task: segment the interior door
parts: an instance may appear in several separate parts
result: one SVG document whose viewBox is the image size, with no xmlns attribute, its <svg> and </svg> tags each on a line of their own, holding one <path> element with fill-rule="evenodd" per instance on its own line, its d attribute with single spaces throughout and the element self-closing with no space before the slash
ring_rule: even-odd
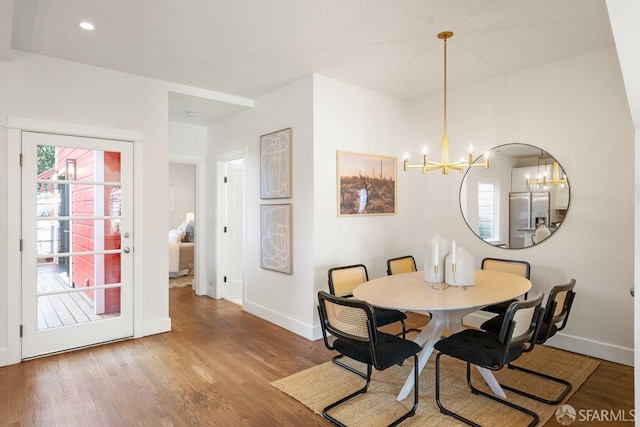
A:
<svg viewBox="0 0 640 427">
<path fill-rule="evenodd" d="M 223 284 L 222 298 L 241 298 L 243 294 L 243 246 L 242 248 L 244 226 L 243 225 L 244 174 L 243 159 L 226 162 L 227 171 L 226 198 L 225 203 L 226 229 L 224 243 L 224 276 L 227 280 Z"/>
<path fill-rule="evenodd" d="M 22 349 L 22 359 L 133 336 L 132 272 L 133 176 L 133 145 L 129 142 L 29 132 L 22 132 L 22 139 Z"/>
</svg>

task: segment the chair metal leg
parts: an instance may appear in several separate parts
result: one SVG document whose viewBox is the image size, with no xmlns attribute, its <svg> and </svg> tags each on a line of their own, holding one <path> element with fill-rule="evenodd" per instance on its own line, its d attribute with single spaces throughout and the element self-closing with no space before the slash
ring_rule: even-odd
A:
<svg viewBox="0 0 640 427">
<path fill-rule="evenodd" d="M 508 368 L 521 371 L 530 374 L 549 380 L 556 383 L 565 385 L 562 391 L 557 398 L 548 399 L 541 396 L 531 394 L 522 390 L 511 387 L 507 385 L 501 384 L 502 388 L 524 396 L 547 404 L 554 405 L 561 403 L 572 389 L 572 384 L 564 379 L 559 378 L 540 372 L 535 371 L 525 368 L 510 364 L 508 364 Z"/>
<path fill-rule="evenodd" d="M 528 425 L 528 427 L 532 427 L 538 424 L 539 418 L 535 412 L 493 395 L 494 394 L 487 393 L 474 387 L 471 380 L 471 364 L 467 362 L 467 383 L 473 394 L 478 394 L 486 397 L 524 413 L 530 415 L 533 419 Z M 480 425 L 466 418 L 459 414 L 453 412 L 444 407 L 440 399 L 440 357 L 445 353 L 439 353 L 436 357 L 436 377 L 435 394 L 436 402 L 442 413 L 453 417 L 471 426 L 480 427 Z"/>
<path fill-rule="evenodd" d="M 327 413 L 330 410 L 353 398 L 358 395 L 366 393 L 370 384 L 371 375 L 372 371 L 372 365 L 368 364 L 367 367 L 367 375 L 364 377 L 366 381 L 364 387 L 356 391 L 325 407 L 322 412 L 323 417 L 335 424 L 342 427 L 347 427 L 345 425 Z M 362 374 L 354 370 L 349 367 L 346 368 L 362 377 Z"/>
<path fill-rule="evenodd" d="M 440 357 L 445 353 L 438 353 L 436 357 L 436 361 L 435 372 L 436 376 L 435 387 L 435 396 L 436 402 L 439 408 L 441 413 L 445 415 L 451 416 L 469 425 L 476 427 L 481 427 L 480 425 L 456 413 L 451 411 L 444 407 L 440 399 Z"/>
<path fill-rule="evenodd" d="M 337 355 L 332 358 L 332 362 L 337 365 L 346 369 L 351 372 L 356 374 L 365 379 L 367 379 L 367 375 L 350 366 L 347 365 L 338 360 L 339 359 L 343 357 L 343 356 L 344 355 L 341 354 Z"/>
<path fill-rule="evenodd" d="M 395 335 L 397 336 L 401 336 L 404 340 L 406 337 L 406 326 L 404 320 L 400 320 L 400 322 L 402 326 L 402 332 L 397 334 Z M 412 330 L 414 329 L 409 329 Z"/>
<path fill-rule="evenodd" d="M 333 403 L 324 408 L 322 412 L 323 417 L 335 424 L 342 427 L 346 427 L 345 425 L 327 413 L 330 410 L 338 406 L 359 395 L 367 392 L 370 382 L 372 370 L 372 365 L 367 365 L 367 375 L 363 377 L 366 379 L 366 383 L 364 387 Z M 418 359 L 417 355 L 413 355 L 414 361 L 414 379 L 415 383 L 414 388 L 414 402 L 411 409 L 406 413 L 391 423 L 388 427 L 396 426 L 408 418 L 414 416 L 418 406 L 419 401 L 418 382 Z M 361 376 L 362 374 L 346 367 L 351 371 Z"/>
<path fill-rule="evenodd" d="M 390 424 L 389 427 L 396 426 L 406 419 L 414 416 L 418 406 L 419 398 L 418 384 L 419 378 L 418 362 L 418 358 L 417 354 L 413 354 L 414 362 L 414 370 L 413 368 L 414 376 L 414 402 L 411 409 L 406 413 L 402 416 Z"/>
<path fill-rule="evenodd" d="M 404 321 L 401 321 L 403 325 L 403 330 L 402 337 L 405 338 L 405 334 L 412 331 L 420 333 L 421 331 L 422 333 L 422 329 L 416 328 L 411 328 L 404 331 L 405 324 Z M 432 316 L 429 312 L 429 316 L 431 320 Z M 400 337 L 400 333 L 399 333 L 395 335 Z"/>
<path fill-rule="evenodd" d="M 533 427 L 539 423 L 539 416 L 534 412 L 524 407 L 515 404 L 509 401 L 496 396 L 490 393 L 485 392 L 474 387 L 471 380 L 471 364 L 467 362 L 467 383 L 471 390 L 473 394 L 478 394 L 486 397 L 524 413 L 530 415 L 533 419 L 528 425 L 528 427 Z"/>
</svg>

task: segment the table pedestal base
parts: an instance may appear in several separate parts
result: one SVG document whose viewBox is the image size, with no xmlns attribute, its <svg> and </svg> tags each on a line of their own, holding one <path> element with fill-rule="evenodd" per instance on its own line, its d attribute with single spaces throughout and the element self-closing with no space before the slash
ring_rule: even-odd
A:
<svg viewBox="0 0 640 427">
<path fill-rule="evenodd" d="M 420 374 L 433 352 L 435 343 L 440 340 L 444 331 L 449 330 L 454 333 L 464 330 L 463 329 L 462 319 L 467 315 L 477 311 L 475 307 L 474 309 L 464 310 L 431 311 L 432 318 L 427 325 L 414 340 L 417 343 L 424 349 L 419 354 L 418 365 L 419 374 Z M 506 399 L 506 394 L 505 394 L 491 370 L 476 366 L 476 367 L 486 382 L 496 396 Z M 414 385 L 414 371 L 413 368 L 406 381 L 397 398 L 400 401 L 406 398 Z"/>
</svg>

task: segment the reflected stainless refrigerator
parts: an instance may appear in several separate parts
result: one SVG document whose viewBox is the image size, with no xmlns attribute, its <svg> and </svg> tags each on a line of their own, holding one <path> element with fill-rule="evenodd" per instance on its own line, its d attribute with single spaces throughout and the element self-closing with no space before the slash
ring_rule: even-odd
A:
<svg viewBox="0 0 640 427">
<path fill-rule="evenodd" d="M 525 240 L 535 232 L 536 224 L 543 222 L 548 226 L 549 222 L 550 197 L 548 192 L 511 192 L 509 202 L 509 248 L 521 248 L 529 246 L 533 243 Z"/>
</svg>

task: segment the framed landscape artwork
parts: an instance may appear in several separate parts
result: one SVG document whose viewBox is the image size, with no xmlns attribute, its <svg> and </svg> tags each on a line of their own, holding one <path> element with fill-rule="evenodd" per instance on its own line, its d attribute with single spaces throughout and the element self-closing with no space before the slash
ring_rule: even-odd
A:
<svg viewBox="0 0 640 427">
<path fill-rule="evenodd" d="M 267 269 L 290 274 L 292 273 L 292 204 L 269 204 L 267 205 L 261 205 L 261 267 Z"/>
<path fill-rule="evenodd" d="M 267 134 L 260 137 L 261 195 L 261 199 L 269 199 L 288 198 L 292 197 L 291 180 L 291 157 L 292 129 L 288 128 Z"/>
<path fill-rule="evenodd" d="M 338 151 L 337 158 L 338 206 L 338 216 L 365 215 L 390 215 L 396 213 L 396 193 L 397 171 L 396 167 L 397 161 L 396 157 Z"/>
</svg>

